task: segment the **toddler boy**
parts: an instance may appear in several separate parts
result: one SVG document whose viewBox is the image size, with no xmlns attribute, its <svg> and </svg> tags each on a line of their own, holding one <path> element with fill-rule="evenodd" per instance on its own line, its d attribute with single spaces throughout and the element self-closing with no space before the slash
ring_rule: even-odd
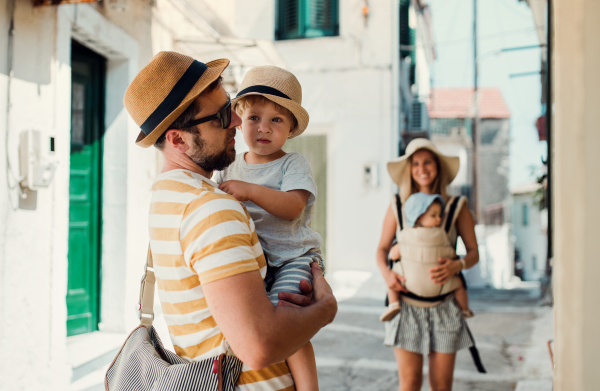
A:
<svg viewBox="0 0 600 391">
<path fill-rule="evenodd" d="M 272 66 L 264 66 L 251 69 L 242 81 L 239 92 L 231 104 L 242 119 L 241 131 L 250 152 L 238 154 L 234 163 L 225 170 L 217 173 L 213 179 L 220 184 L 219 188 L 244 203 L 254 222 L 256 231 L 268 262 L 269 268 L 265 282 L 269 290 L 267 295 L 273 304 L 277 305 L 279 292 L 300 293 L 299 286 L 301 280 L 313 281 L 309 265 L 314 261 L 323 269 L 320 235 L 311 229 L 317 190 L 310 167 L 306 159 L 298 153 L 285 153 L 282 148 L 287 140 L 298 136 L 306 129 L 309 119 L 308 113 L 301 105 L 302 93 L 300 84 L 294 75 L 280 68 Z M 297 391 L 318 390 L 316 366 L 312 345 L 309 343 L 287 360 Z"/>
</svg>

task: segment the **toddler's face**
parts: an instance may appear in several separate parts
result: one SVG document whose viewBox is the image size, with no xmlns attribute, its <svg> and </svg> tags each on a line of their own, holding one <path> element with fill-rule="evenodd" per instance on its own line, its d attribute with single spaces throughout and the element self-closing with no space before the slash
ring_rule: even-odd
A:
<svg viewBox="0 0 600 391">
<path fill-rule="evenodd" d="M 441 226 L 442 219 L 441 215 L 442 211 L 441 205 L 437 202 L 433 202 L 429 207 L 424 214 L 421 215 L 417 221 L 417 225 L 416 223 L 415 226 L 420 225 L 418 226 L 430 228 L 437 227 Z"/>
<path fill-rule="evenodd" d="M 259 155 L 267 156 L 279 152 L 292 132 L 293 120 L 290 115 L 279 112 L 273 104 L 266 103 L 264 104 L 254 104 L 246 109 L 241 116 L 242 120 L 241 130 L 245 141 L 251 151 Z"/>
</svg>

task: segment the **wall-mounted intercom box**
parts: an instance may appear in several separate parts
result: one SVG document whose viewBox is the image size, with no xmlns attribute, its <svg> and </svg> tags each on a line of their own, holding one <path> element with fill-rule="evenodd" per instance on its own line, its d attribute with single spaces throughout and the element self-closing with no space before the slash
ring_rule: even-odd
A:
<svg viewBox="0 0 600 391">
<path fill-rule="evenodd" d="M 375 188 L 379 185 L 378 170 L 378 164 L 374 162 L 370 162 L 363 165 L 363 186 Z"/>
<path fill-rule="evenodd" d="M 30 129 L 21 132 L 20 137 L 20 172 L 22 179 L 21 186 L 26 187 L 32 190 L 36 190 L 48 188 L 52 181 L 58 164 L 56 157 L 56 147 L 54 135 L 50 132 Z"/>
</svg>

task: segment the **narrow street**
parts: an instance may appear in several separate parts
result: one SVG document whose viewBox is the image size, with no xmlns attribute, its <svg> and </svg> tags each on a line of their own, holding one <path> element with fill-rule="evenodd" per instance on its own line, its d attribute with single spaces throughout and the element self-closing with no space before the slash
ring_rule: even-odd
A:
<svg viewBox="0 0 600 391">
<path fill-rule="evenodd" d="M 458 352 L 453 391 L 552 390 L 552 369 L 547 343 L 552 337 L 553 323 L 552 308 L 539 306 L 538 289 L 518 289 L 506 290 L 484 289 L 469 289 L 471 307 L 477 315 L 469 320 L 469 325 L 474 335 L 487 374 L 479 374 L 473 364 L 468 349 Z M 397 390 L 398 384 L 397 368 L 392 349 L 383 346 L 384 329 L 378 318 L 383 308 L 383 295 L 378 278 L 370 278 L 352 298 L 340 301 L 338 314 L 334 322 L 322 330 L 312 341 L 317 359 L 320 389 L 330 391 L 390 391 Z M 429 390 L 429 386 L 425 380 L 422 390 Z"/>
</svg>

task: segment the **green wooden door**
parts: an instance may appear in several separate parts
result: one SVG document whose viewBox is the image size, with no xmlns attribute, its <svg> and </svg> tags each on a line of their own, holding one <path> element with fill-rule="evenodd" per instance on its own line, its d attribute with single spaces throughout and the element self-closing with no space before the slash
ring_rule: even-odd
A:
<svg viewBox="0 0 600 391">
<path fill-rule="evenodd" d="M 69 250 L 68 254 L 67 331 L 68 336 L 89 332 L 97 330 L 99 321 L 100 277 L 101 201 L 102 137 L 104 130 L 103 116 L 105 59 L 73 41 L 71 59 L 72 77 L 71 141 L 69 203 Z"/>
</svg>

